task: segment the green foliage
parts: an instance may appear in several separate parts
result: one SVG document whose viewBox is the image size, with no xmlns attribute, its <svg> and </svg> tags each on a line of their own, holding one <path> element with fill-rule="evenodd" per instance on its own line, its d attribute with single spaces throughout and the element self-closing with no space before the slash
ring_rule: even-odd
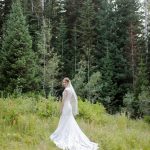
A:
<svg viewBox="0 0 150 150">
<path fill-rule="evenodd" d="M 99 97 L 100 97 L 101 85 L 101 73 L 100 72 L 96 72 L 92 74 L 89 79 L 89 82 L 86 84 L 85 89 L 86 90 L 88 99 L 93 102 L 96 102 Z"/>
<path fill-rule="evenodd" d="M 136 98 L 134 93 L 132 92 L 133 93 L 128 92 L 124 97 L 124 104 L 126 108 L 125 108 L 126 110 L 126 114 L 127 112 L 128 116 L 136 118 L 140 117 L 144 117 L 144 119 L 146 115 L 147 121 L 150 115 L 150 96 L 149 89 L 148 87 L 146 91 L 145 87 L 144 90 L 139 93 L 138 99 Z"/>
<path fill-rule="evenodd" d="M 58 30 L 58 37 L 55 38 L 57 38 L 56 43 L 56 48 L 58 51 L 58 52 L 61 56 L 63 61 L 66 61 L 68 60 L 65 60 L 66 54 L 64 53 L 67 53 L 68 47 L 67 31 L 67 27 L 65 23 L 65 21 L 63 17 L 61 17 Z"/>
<path fill-rule="evenodd" d="M 146 63 L 145 65 L 144 61 L 142 57 L 139 63 L 137 75 L 136 81 L 135 92 L 135 97 L 139 97 L 138 96 L 142 91 L 147 90 L 147 88 L 149 84 L 147 70 Z"/>
<path fill-rule="evenodd" d="M 90 122 L 93 121 L 100 122 L 101 120 L 102 115 L 105 113 L 105 109 L 104 108 L 101 104 L 97 102 L 98 103 L 94 104 L 91 103 L 87 100 L 82 101 L 82 99 L 79 99 L 79 118 L 82 118 Z"/>
<path fill-rule="evenodd" d="M 59 114 L 58 103 L 51 100 L 45 100 L 44 103 L 42 99 L 41 101 L 38 102 L 36 106 L 36 112 L 38 115 L 39 116 L 48 118 L 46 117 L 55 117 L 59 116 Z"/>
<path fill-rule="evenodd" d="M 106 107 L 109 112 L 112 112 L 109 110 L 113 109 L 112 110 L 114 109 L 110 107 L 111 101 L 112 103 L 114 99 L 116 94 L 117 94 L 117 85 L 118 84 L 114 83 L 114 69 L 112 57 L 109 49 L 107 46 L 107 50 L 104 58 L 101 59 L 102 65 L 102 72 L 101 70 L 102 74 L 102 78 L 101 87 L 102 87 L 100 93 L 101 91 L 101 95 L 100 96 L 102 101 L 101 101 L 105 107 Z"/>
<path fill-rule="evenodd" d="M 83 2 L 81 8 L 79 11 L 79 16 L 78 21 L 79 23 L 77 24 L 78 28 L 78 42 L 80 46 L 79 47 L 77 50 L 78 58 L 79 56 L 79 61 L 78 63 L 83 60 L 84 61 L 86 62 L 85 67 L 87 73 L 86 76 L 86 80 L 88 83 L 93 70 L 96 68 L 94 61 L 95 60 L 93 55 L 95 50 L 95 35 L 96 37 L 95 28 L 95 23 L 96 15 L 94 9 L 94 2 L 93 4 L 92 0 L 86 0 L 84 1 Z"/>
<path fill-rule="evenodd" d="M 144 121 L 150 124 L 150 115 L 148 116 L 145 115 L 144 117 Z"/>
<path fill-rule="evenodd" d="M 68 32 L 68 28 L 67 27 L 65 18 L 62 15 L 58 25 L 57 30 L 58 30 L 56 34 L 54 46 L 57 51 L 57 53 L 60 57 L 61 62 L 62 62 L 64 63 L 60 65 L 60 73 L 61 77 L 62 75 L 64 76 L 68 76 L 70 75 L 70 71 L 72 68 L 72 66 L 70 64 L 72 60 L 72 55 L 70 50 L 69 49 L 69 40 L 67 36 Z"/>
<path fill-rule="evenodd" d="M 129 92 L 125 94 L 123 101 L 126 108 L 126 112 L 129 113 L 133 114 L 131 113 L 133 113 L 133 109 L 132 106 L 133 102 L 135 99 L 134 94 Z"/>
<path fill-rule="evenodd" d="M 42 30 L 40 34 L 39 33 L 38 50 L 38 61 L 37 59 L 39 66 L 39 71 L 40 81 L 43 87 L 46 96 L 47 98 L 49 94 L 51 95 L 55 95 L 55 93 L 54 89 L 57 85 L 57 81 L 56 77 L 58 76 L 60 60 L 60 58 L 51 45 L 51 40 L 52 36 L 51 31 L 51 23 L 44 19 L 43 22 Z"/>
<path fill-rule="evenodd" d="M 80 67 L 78 68 L 77 72 L 72 80 L 72 82 L 76 91 L 77 92 L 79 96 L 86 97 L 85 91 L 86 81 L 85 82 L 86 78 L 85 63 L 85 61 L 81 61 L 80 63 Z"/>
<path fill-rule="evenodd" d="M 15 2 L 13 2 L 11 11 L 4 27 L 4 32 L 2 44 L 1 57 L 0 64 L 1 80 L 1 88 L 2 90 L 6 90 L 12 93 L 14 89 L 20 89 L 23 91 L 32 90 L 36 85 L 36 78 L 35 76 L 37 69 L 35 61 L 35 55 L 33 51 L 32 50 L 32 42 L 30 34 L 29 36 L 28 26 L 26 25 L 26 21 L 22 11 L 21 5 L 19 1 L 18 0 Z"/>
<path fill-rule="evenodd" d="M 22 93 L 29 91 L 43 92 L 47 98 L 51 95 L 57 95 L 61 89 L 58 85 L 63 77 L 66 76 L 73 80 L 73 84 L 78 95 L 93 102 L 101 102 L 109 113 L 115 113 L 121 110 L 121 107 L 127 106 L 126 110 L 131 115 L 139 117 L 146 115 L 149 98 L 147 91 L 147 86 L 149 86 L 149 79 L 150 74 L 147 68 L 150 66 L 149 52 L 145 47 L 150 47 L 149 37 L 150 34 L 148 30 L 148 42 L 143 35 L 143 15 L 139 9 L 141 10 L 140 1 L 134 0 L 117 0 L 113 1 L 101 0 L 47 0 L 43 1 L 35 0 L 26 0 L 22 1 L 18 0 L 13 1 L 12 9 L 10 13 L 9 12 L 12 0 L 8 1 L 4 0 L 0 2 L 1 17 L 0 32 L 0 46 L 2 44 L 0 60 L 0 89 L 4 97 L 13 92 L 13 97 L 22 96 Z M 142 99 L 147 99 L 144 103 Z M 9 14 L 6 20 L 6 14 Z M 146 41 L 148 45 L 145 46 Z M 21 8 L 22 3 L 23 9 Z"/>
<path fill-rule="evenodd" d="M 141 116 L 147 116 L 148 119 L 148 115 L 150 118 L 150 97 L 149 86 L 148 89 L 144 91 L 142 91 L 139 95 L 138 100 L 139 98 L 139 110 L 141 114 Z"/>
<path fill-rule="evenodd" d="M 14 150 L 20 150 L 20 142 L 22 150 L 30 149 L 34 150 L 47 148 L 46 149 L 56 150 L 56 146 L 54 144 L 49 138 L 50 134 L 55 130 L 58 124 L 60 116 L 59 111 L 59 104 L 54 97 L 49 97 L 48 100 L 41 96 L 39 96 L 39 101 L 36 96 L 30 94 L 28 95 L 23 95 L 20 97 L 14 98 L 10 96 L 10 97 L 4 99 L 0 99 L 0 137 L 0 149 L 11 149 L 13 145 Z M 90 139 L 99 143 L 101 149 L 106 150 L 116 150 L 139 149 L 148 150 L 150 146 L 150 142 L 149 125 L 141 120 L 133 120 L 129 119 L 123 114 L 111 115 L 107 114 L 104 107 L 100 103 L 92 104 L 88 101 L 79 97 L 79 115 L 76 116 L 76 119 L 80 127 L 84 132 Z"/>
<path fill-rule="evenodd" d="M 6 100 L 5 101 L 1 99 L 0 103 L 1 109 L 1 116 L 5 123 L 10 124 L 15 124 L 18 122 L 18 118 L 23 115 L 24 114 L 28 114 L 30 117 L 30 114 L 36 114 L 40 117 L 44 118 L 53 117 L 58 117 L 59 115 L 59 106 L 57 100 L 56 102 L 54 98 L 52 98 L 48 100 L 44 98 L 41 96 L 39 100 L 37 100 L 37 97 L 35 97 L 29 98 L 29 95 L 26 95 L 21 97 L 15 98 L 12 96 L 13 97 L 6 98 Z M 10 107 L 9 108 L 9 109 L 6 108 Z"/>
<path fill-rule="evenodd" d="M 85 61 L 81 61 L 80 63 L 80 67 L 77 71 L 77 72 L 74 77 L 72 81 L 73 85 L 74 85 L 75 89 L 79 96 L 85 97 L 89 99 L 88 100 L 94 103 L 95 102 L 96 102 L 100 95 L 101 87 L 101 74 L 100 72 L 96 72 L 91 75 L 89 79 L 89 82 L 86 81 L 86 64 L 85 66 L 86 62 Z"/>
<path fill-rule="evenodd" d="M 139 5 L 138 1 L 134 0 L 127 0 L 121 1 L 123 0 L 109 1 L 101 0 L 97 3 L 99 3 L 99 8 L 96 15 L 97 19 L 97 24 L 96 28 L 97 38 L 98 41 L 96 45 L 97 49 L 96 50 L 96 63 L 100 69 L 100 71 L 102 74 L 102 83 L 103 87 L 101 92 L 102 94 L 102 98 L 104 99 L 103 103 L 110 112 L 114 112 L 119 111 L 123 104 L 123 97 L 131 87 L 135 79 L 136 73 L 135 75 L 135 70 L 138 60 L 137 58 L 138 54 L 136 49 L 139 45 L 140 37 L 137 35 L 141 34 L 141 24 L 140 19 L 141 15 L 138 10 L 139 9 Z"/>
</svg>

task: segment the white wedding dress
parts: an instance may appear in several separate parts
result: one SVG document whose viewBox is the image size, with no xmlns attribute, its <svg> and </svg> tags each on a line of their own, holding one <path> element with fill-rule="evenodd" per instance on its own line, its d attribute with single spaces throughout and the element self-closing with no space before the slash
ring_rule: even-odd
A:
<svg viewBox="0 0 150 150">
<path fill-rule="evenodd" d="M 50 139 L 55 143 L 58 148 L 65 150 L 98 150 L 99 148 L 98 144 L 90 141 L 88 137 L 84 134 L 78 125 L 76 121 L 72 112 L 72 106 L 70 102 L 71 99 L 73 95 L 71 90 L 69 88 L 65 88 L 65 89 L 63 92 L 64 104 L 62 112 L 58 125 L 57 129 L 50 135 Z M 64 96 L 64 91 L 66 90 L 67 92 L 67 97 Z"/>
</svg>

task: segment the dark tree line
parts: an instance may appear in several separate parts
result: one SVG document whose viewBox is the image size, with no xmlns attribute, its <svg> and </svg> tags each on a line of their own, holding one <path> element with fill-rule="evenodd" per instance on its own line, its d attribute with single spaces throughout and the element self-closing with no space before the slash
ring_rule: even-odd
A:
<svg viewBox="0 0 150 150">
<path fill-rule="evenodd" d="M 148 30 L 149 22 L 149 5 L 147 2 L 145 10 L 139 0 L 116 0 L 112 1 L 106 0 L 37 0 L 12 1 L 5 0 L 0 2 L 0 9 L 1 13 L 0 26 L 1 51 L 0 62 L 0 90 L 11 93 L 17 91 L 25 92 L 34 91 L 44 92 L 48 96 L 49 94 L 58 96 L 61 92 L 61 79 L 66 76 L 70 77 L 79 96 L 86 98 L 94 103 L 98 101 L 102 103 L 110 113 L 114 113 L 123 109 L 131 115 L 140 117 L 144 115 L 149 115 L 149 106 L 150 102 L 149 89 L 150 74 L 149 70 L 150 66 L 150 56 L 149 52 L 150 46 L 149 41 L 150 35 Z M 148 23 L 143 24 L 144 20 Z"/>
</svg>

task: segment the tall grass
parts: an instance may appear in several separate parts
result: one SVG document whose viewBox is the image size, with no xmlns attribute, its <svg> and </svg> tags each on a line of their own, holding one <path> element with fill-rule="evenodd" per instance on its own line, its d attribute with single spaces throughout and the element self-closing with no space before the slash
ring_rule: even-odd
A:
<svg viewBox="0 0 150 150">
<path fill-rule="evenodd" d="M 59 103 L 52 97 L 47 100 L 42 97 L 26 96 L 21 96 L 17 98 L 12 97 L 0 99 L 0 150 L 11 150 L 9 149 L 18 150 L 58 150 L 54 143 L 49 139 L 50 134 L 55 130 L 58 124 L 59 119 L 60 115 L 59 110 Z M 76 119 L 80 127 L 91 140 L 99 143 L 101 150 L 149 150 L 150 144 L 150 126 L 142 120 L 131 120 L 127 118 L 124 114 L 120 114 L 112 116 L 106 113 L 104 107 L 99 104 L 91 104 L 87 101 L 83 102 L 80 98 L 79 101 L 79 109 L 80 115 L 77 116 Z"/>
</svg>

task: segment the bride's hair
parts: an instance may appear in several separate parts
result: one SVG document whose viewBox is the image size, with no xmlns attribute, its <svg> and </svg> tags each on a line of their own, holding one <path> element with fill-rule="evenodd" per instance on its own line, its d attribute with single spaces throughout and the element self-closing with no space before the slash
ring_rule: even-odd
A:
<svg viewBox="0 0 150 150">
<path fill-rule="evenodd" d="M 70 81 L 71 80 L 67 77 L 66 77 L 63 79 L 69 83 Z"/>
</svg>

